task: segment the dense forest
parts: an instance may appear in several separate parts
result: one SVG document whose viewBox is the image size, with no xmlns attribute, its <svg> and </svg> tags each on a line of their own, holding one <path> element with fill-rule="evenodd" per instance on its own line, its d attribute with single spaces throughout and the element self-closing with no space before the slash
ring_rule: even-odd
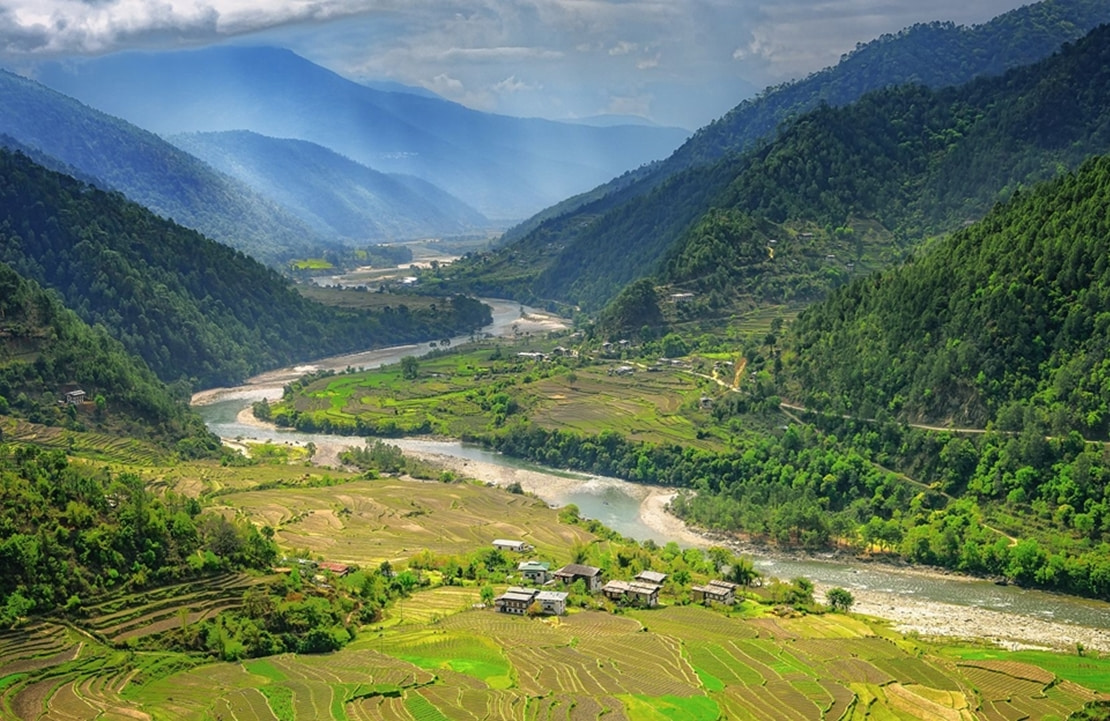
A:
<svg viewBox="0 0 1110 721">
<path fill-rule="evenodd" d="M 115 473 L 68 461 L 63 452 L 40 450 L 32 446 L 0 446 L 0 565 L 5 569 L 0 579 L 0 627 L 9 627 L 18 617 L 60 609 L 76 613 L 91 597 L 121 589 L 140 589 L 184 578 L 240 568 L 269 569 L 278 551 L 268 530 L 229 521 L 219 514 L 203 513 L 197 500 L 170 494 L 155 496 L 135 474 Z"/>
<path fill-rule="evenodd" d="M 981 222 L 937 244 L 901 268 L 858 280 L 802 313 L 779 342 L 773 367 L 778 391 L 816 410 L 805 418 L 826 434 L 794 426 L 778 441 L 766 441 L 755 449 L 755 465 L 736 473 L 692 480 L 699 492 L 675 504 L 679 513 L 708 526 L 776 537 L 784 532 L 772 524 L 780 514 L 809 510 L 808 525 L 796 528 L 794 539 L 822 544 L 839 537 L 898 553 L 912 560 L 1099 596 L 1109 593 L 1110 516 L 1106 503 L 1110 458 L 1105 441 L 1108 435 L 1110 283 L 1105 208 L 1110 201 L 1110 157 L 1090 159 L 1078 171 L 1016 196 Z M 911 429 L 906 421 L 988 430 L 971 435 Z M 740 395 L 715 411 L 723 417 L 747 409 Z M 907 474 L 897 495 L 881 489 L 897 480 L 886 468 Z"/>
<path fill-rule="evenodd" d="M 208 433 L 200 419 L 190 412 L 182 400 L 171 397 L 170 391 L 142 362 L 131 355 L 101 326 L 89 327 L 55 297 L 0 263 L 0 414 L 23 417 L 31 422 L 65 426 L 78 431 L 94 425 L 133 437 L 178 444 L 179 450 L 191 449 L 190 453 L 215 451 L 219 441 Z M 86 403 L 59 405 L 64 391 L 78 388 L 86 393 Z"/>
<path fill-rule="evenodd" d="M 301 359 L 466 332 L 490 322 L 489 308 L 461 296 L 431 309 L 411 311 L 403 304 L 378 313 L 339 310 L 306 300 L 283 278 L 245 255 L 159 217 L 116 194 L 106 193 L 37 165 L 21 154 L 0 151 L 0 259 L 24 276 L 54 290 L 88 323 L 102 325 L 167 382 L 181 381 L 191 386 L 231 385 L 253 373 Z"/>
<path fill-rule="evenodd" d="M 866 417 L 884 415 L 901 419 L 1013 430 L 1033 429 L 1042 434 L 1063 435 L 1074 429 L 1091 439 L 1106 439 L 1110 424 L 1110 358 L 1106 357 L 1110 341 L 1110 225 L 1103 210 L 1110 202 L 1110 156 L 1090 160 L 1078 172 L 1019 195 L 974 226 L 954 235 L 899 269 L 857 281 L 803 312 L 791 329 L 782 352 L 784 393 L 811 406 Z"/>
<path fill-rule="evenodd" d="M 1110 31 L 1102 28 L 1042 62 L 958 87 L 934 91 L 922 85 L 907 85 L 873 92 L 845 108 L 826 105 L 786 121 L 774 140 L 744 154 L 732 153 L 711 165 L 697 166 L 672 174 L 646 194 L 630 198 L 602 214 L 572 216 L 540 225 L 530 236 L 493 254 L 476 257 L 453 272 L 458 284 L 491 292 L 498 287 L 536 302 L 556 300 L 597 310 L 626 284 L 645 275 L 704 294 L 719 293 L 718 306 L 741 297 L 761 301 L 812 300 L 851 277 L 847 263 L 886 266 L 933 233 L 949 231 L 980 216 L 1019 187 L 1044 180 L 1108 147 L 1104 86 Z M 767 264 L 753 271 L 744 254 L 710 256 L 719 267 L 705 273 L 704 222 L 722 210 L 742 235 L 752 222 L 775 224 L 757 240 L 787 239 L 801 246 L 799 263 Z M 759 275 L 762 288 L 752 289 L 751 277 Z M 574 232 L 563 233 L 563 220 Z M 785 276 L 769 282 L 765 276 Z"/>
</svg>

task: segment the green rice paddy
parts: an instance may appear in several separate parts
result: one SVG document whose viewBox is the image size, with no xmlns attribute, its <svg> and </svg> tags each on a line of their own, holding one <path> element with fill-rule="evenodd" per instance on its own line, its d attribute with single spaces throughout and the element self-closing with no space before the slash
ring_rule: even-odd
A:
<svg viewBox="0 0 1110 721">
<path fill-rule="evenodd" d="M 1110 660 L 1098 656 L 941 645 L 897 635 L 880 622 L 841 613 L 780 618 L 750 602 L 733 612 L 687 604 L 664 593 L 661 608 L 609 612 L 594 602 L 556 619 L 509 616 L 481 606 L 478 584 L 424 588 L 388 610 L 385 620 L 361 627 L 355 640 L 338 652 L 322 655 L 283 655 L 232 663 L 148 649 L 150 635 L 239 604 L 245 591 L 266 578 L 228 575 L 96 600 L 78 620 L 45 619 L 0 635 L 0 719 L 27 719 L 396 719 L 630 720 L 649 719 L 1059 719 L 1110 693 Z M 143 472 L 168 489 L 197 488 L 232 512 L 278 529 L 278 539 L 286 549 L 370 567 L 388 559 L 399 568 L 419 554 L 459 554 L 486 548 L 493 537 L 524 538 L 537 547 L 536 556 L 564 564 L 575 546 L 596 547 L 601 556 L 614 556 L 613 541 L 601 541 L 581 527 L 559 523 L 556 511 L 531 498 L 481 486 L 392 479 L 367 480 L 293 465 L 232 468 L 200 463 Z"/>
</svg>

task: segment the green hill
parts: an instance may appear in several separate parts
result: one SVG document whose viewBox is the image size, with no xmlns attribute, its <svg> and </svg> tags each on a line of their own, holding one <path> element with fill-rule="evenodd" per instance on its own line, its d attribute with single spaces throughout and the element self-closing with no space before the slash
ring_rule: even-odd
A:
<svg viewBox="0 0 1110 721">
<path fill-rule="evenodd" d="M 1018 196 L 973 227 L 960 232 L 900 269 L 855 282 L 836 293 L 826 302 L 807 309 L 794 324 L 784 363 L 792 394 L 814 405 L 866 416 L 888 413 L 903 419 L 1016 430 L 1032 427 L 1058 435 L 1077 430 L 1087 437 L 1105 438 L 1110 427 L 1110 355 L 1110 223 L 1103 210 L 1110 202 L 1110 156 L 1088 161 L 1078 172 Z"/>
<path fill-rule="evenodd" d="M 769 240 L 812 232 L 819 244 L 803 250 L 779 288 L 739 289 L 740 295 L 814 298 L 847 279 L 846 254 L 865 251 L 850 262 L 876 268 L 896 260 L 902 250 L 929 232 L 949 230 L 979 215 L 1018 184 L 1048 178 L 1060 163 L 1073 167 L 1085 157 L 1106 147 L 1083 135 L 1101 126 L 1101 113 L 1097 75 L 1089 76 L 1106 33 L 1021 73 L 980 81 L 960 91 L 923 89 L 996 72 L 1046 55 L 1057 42 L 1074 38 L 1103 19 L 1104 4 L 1041 3 L 972 29 L 940 25 L 919 26 L 860 48 L 836 67 L 799 83 L 772 89 L 696 135 L 667 165 L 619 177 L 607 191 L 580 197 L 581 207 L 553 210 L 498 252 L 461 265 L 455 274 L 461 287 L 511 294 L 533 302 L 560 301 L 596 310 L 629 282 L 646 275 L 705 294 L 719 288 L 735 292 L 739 282 L 775 269 L 740 267 L 727 254 L 714 256 L 712 263 L 734 266 L 710 277 L 689 257 L 700 255 L 698 227 L 714 209 L 753 214 L 787 227 L 769 228 L 754 239 L 765 252 Z M 1076 98 L 1096 114 L 1052 125 L 1052 109 Z M 908 81 L 919 85 L 874 93 L 851 107 L 836 108 L 874 89 Z M 832 235 L 850 219 L 858 235 L 851 240 Z M 1058 145 L 1048 148 L 1033 134 L 1058 134 Z M 775 140 L 765 140 L 782 119 L 788 121 Z M 824 266 L 829 254 L 841 260 L 833 271 Z M 921 219 L 927 200 L 942 204 Z M 923 187 L 934 196 L 914 201 L 914 194 Z M 1092 61 L 1082 68 L 1079 54 L 1091 54 Z"/>
<path fill-rule="evenodd" d="M 0 258 L 23 276 L 55 290 L 88 323 L 101 324 L 167 382 L 184 381 L 193 386 L 230 385 L 253 373 L 297 361 L 364 348 L 408 342 L 474 329 L 488 322 L 488 308 L 462 297 L 433 309 L 411 311 L 403 305 L 375 313 L 330 308 L 303 298 L 284 278 L 245 255 L 159 217 L 116 194 L 106 193 L 38 166 L 23 155 L 0 151 Z"/>
<path fill-rule="evenodd" d="M 184 399 L 174 400 L 166 387 L 143 363 L 127 353 L 120 342 L 109 336 L 102 326 L 89 327 L 57 300 L 56 296 L 17 275 L 9 266 L 0 263 L 0 414 L 24 418 L 30 422 L 79 430 L 96 427 L 138 438 L 170 443 L 191 435 L 198 438 L 202 447 L 215 448 L 219 441 L 207 433 L 199 419 L 190 412 Z M 76 403 L 63 403 L 64 393 L 83 390 L 83 396 L 75 397 Z"/>
</svg>

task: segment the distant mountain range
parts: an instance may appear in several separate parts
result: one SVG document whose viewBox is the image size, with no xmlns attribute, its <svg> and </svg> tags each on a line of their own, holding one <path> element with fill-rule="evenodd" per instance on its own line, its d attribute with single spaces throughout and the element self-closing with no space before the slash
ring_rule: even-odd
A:
<svg viewBox="0 0 1110 721">
<path fill-rule="evenodd" d="M 33 152 L 38 160 L 54 169 L 96 184 L 105 189 L 118 191 L 154 211 L 265 261 L 276 262 L 295 254 L 302 256 L 331 243 L 283 208 L 155 135 L 27 79 L 0 70 L 0 137 L 0 145 Z"/>
<path fill-rule="evenodd" d="M 695 134 L 667 160 L 626 173 L 597 188 L 553 206 L 506 234 L 506 244 L 498 251 L 452 270 L 461 287 L 538 302 L 553 300 L 597 309 L 635 279 L 653 275 L 661 282 L 688 282 L 695 279 L 676 267 L 675 256 L 698 254 L 685 244 L 714 209 L 731 209 L 743 214 L 758 210 L 763 220 L 828 223 L 830 209 L 795 203 L 788 214 L 759 207 L 763 200 L 822 188 L 856 186 L 868 176 L 837 176 L 824 152 L 796 145 L 788 167 L 781 150 L 804 130 L 816 145 L 858 143 L 859 164 L 835 171 L 869 173 L 869 164 L 884 164 L 880 176 L 905 153 L 896 146 L 876 147 L 848 117 L 825 111 L 806 116 L 814 108 L 848 104 L 870 91 L 906 83 L 942 87 L 1034 62 L 1110 18 L 1110 4 L 1097 0 L 1048 0 L 1004 14 L 984 25 L 969 28 L 943 23 L 916 26 L 861 46 L 834 67 L 794 83 L 771 88 Z M 1074 164 L 1098 149 L 1083 132 L 1068 137 L 1076 143 L 1073 149 L 1043 147 L 1026 158 L 1004 155 L 986 160 L 970 140 L 958 146 L 966 167 L 980 163 L 972 175 L 955 176 L 951 192 L 932 188 L 947 205 L 931 210 L 930 228 L 939 229 L 937 213 L 981 215 L 992 202 L 1023 182 L 1045 177 L 1045 162 Z M 1039 110 L 1002 85 L 982 86 L 977 92 L 997 92 L 996 103 L 1014 103 L 1017 110 L 1001 131 L 1018 145 L 1003 148 L 1008 152 L 1026 153 L 1018 115 L 1028 111 L 1027 122 L 1049 122 L 1035 113 L 1070 106 L 1068 84 L 1089 86 L 1081 76 L 1054 77 L 1048 69 L 1045 76 L 1062 83 L 1052 94 L 1037 86 L 1037 77 L 1022 76 L 1026 93 L 1036 91 L 1047 105 Z M 870 111 L 915 122 L 916 142 L 935 131 L 957 142 L 974 118 L 907 118 L 899 100 L 890 97 L 873 105 Z M 924 94 L 902 100 L 930 104 L 937 116 L 945 114 L 939 105 L 954 96 Z M 827 276 L 803 294 L 803 298 L 828 287 L 830 272 L 812 267 L 808 274 Z M 889 178 L 911 193 L 926 176 Z M 968 98 L 981 112 L 993 112 L 1001 123 L 1002 107 Z M 729 190 L 741 176 L 750 186 L 743 197 Z M 714 266 L 732 264 L 728 253 L 712 255 Z M 850 199 L 837 195 L 850 211 L 869 199 Z M 1061 118 L 1061 127 L 1073 132 L 1080 120 Z M 877 130 L 892 142 L 900 134 L 880 125 Z M 952 194 L 965 191 L 976 199 L 970 206 Z M 778 230 L 768 229 L 760 241 L 762 249 Z M 924 228 L 898 228 L 903 237 Z M 958 166 L 961 158 L 947 154 L 946 162 Z M 891 223 L 893 208 L 882 209 Z M 975 132 L 987 133 L 985 122 Z M 700 261 L 685 268 L 705 267 Z"/>
<path fill-rule="evenodd" d="M 520 218 L 622 173 L 668 155 L 689 135 L 685 130 L 638 125 L 599 127 L 486 114 L 439 98 L 405 92 L 386 92 L 348 80 L 286 50 L 261 47 L 214 47 L 197 50 L 160 53 L 124 53 L 76 62 L 43 64 L 36 72 L 36 78 L 50 87 L 159 134 L 245 130 L 277 138 L 292 138 L 316 143 L 380 172 L 414 175 L 436 185 L 493 219 Z"/>
<path fill-rule="evenodd" d="M 490 227 L 490 221 L 460 200 L 431 184 L 413 176 L 382 174 L 323 147 L 306 141 L 275 139 L 247 131 L 178 134 L 167 138 L 175 145 L 249 186 L 266 198 L 291 212 L 321 236 L 336 238 L 354 245 L 444 235 L 461 235 Z"/>
</svg>

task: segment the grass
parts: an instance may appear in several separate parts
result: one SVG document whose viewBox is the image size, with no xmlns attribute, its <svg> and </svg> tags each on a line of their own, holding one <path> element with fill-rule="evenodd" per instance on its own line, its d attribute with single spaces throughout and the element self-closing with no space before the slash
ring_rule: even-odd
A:
<svg viewBox="0 0 1110 721">
<path fill-rule="evenodd" d="M 1061 678 L 1091 689 L 1110 694 L 1110 657 L 1069 655 L 1045 651 L 1023 650 L 1009 652 L 988 648 L 966 647 L 950 647 L 942 650 L 942 655 L 948 658 L 970 661 L 992 660 L 999 661 L 1006 660 L 1027 663 L 1047 671 Z"/>
<path fill-rule="evenodd" d="M 1003 717 L 1062 718 L 1110 687 L 1110 658 L 905 642 L 883 626 L 843 614 L 778 618 L 753 602 L 732 613 L 665 599 L 663 608 L 611 612 L 577 609 L 560 619 L 528 619 L 475 608 L 481 584 L 419 590 L 340 652 L 318 656 L 293 654 L 222 664 L 197 656 L 133 650 L 134 643 L 114 648 L 104 641 L 207 611 L 225 600 L 235 602 L 256 578 L 228 575 L 99 600 L 80 623 L 92 636 L 48 621 L 0 636 L 0 717 L 123 717 L 139 713 L 174 719 L 265 718 L 439 719 L 444 718 L 744 718 L 969 718 L 972 708 Z M 254 522 L 274 525 L 283 547 L 369 567 L 388 559 L 399 568 L 415 556 L 455 555 L 486 548 L 493 537 L 523 538 L 538 547 L 536 556 L 560 563 L 577 543 L 613 560 L 619 549 L 579 527 L 558 523 L 557 512 L 532 498 L 482 486 L 392 479 L 367 480 L 295 466 L 224 467 L 196 462 L 173 468 L 144 468 L 144 476 L 165 488 L 202 487 L 220 507 Z"/>
<path fill-rule="evenodd" d="M 309 258 L 290 261 L 290 265 L 293 270 L 303 271 L 310 270 L 329 270 L 334 268 L 333 264 L 327 260 L 322 258 Z"/>
<path fill-rule="evenodd" d="M 713 721 L 720 718 L 720 707 L 709 697 L 653 697 L 618 695 L 625 704 L 629 717 L 649 721 Z"/>
<path fill-rule="evenodd" d="M 321 423 L 325 419 L 334 425 L 353 425 L 357 417 L 369 426 L 411 432 L 423 429 L 455 437 L 495 430 L 504 419 L 525 416 L 540 426 L 593 435 L 609 429 L 632 439 L 716 449 L 724 448 L 726 439 L 708 423 L 709 412 L 699 406 L 702 396 L 718 396 L 725 391 L 716 383 L 686 368 L 663 367 L 650 372 L 642 363 L 632 375 L 614 375 L 609 372 L 623 361 L 601 361 L 580 365 L 570 361 L 542 361 L 516 357 L 517 351 L 537 350 L 530 342 L 500 348 L 500 360 L 493 360 L 493 346 L 478 347 L 421 360 L 416 380 L 405 379 L 396 367 L 320 379 L 296 394 L 291 407 Z"/>
</svg>

